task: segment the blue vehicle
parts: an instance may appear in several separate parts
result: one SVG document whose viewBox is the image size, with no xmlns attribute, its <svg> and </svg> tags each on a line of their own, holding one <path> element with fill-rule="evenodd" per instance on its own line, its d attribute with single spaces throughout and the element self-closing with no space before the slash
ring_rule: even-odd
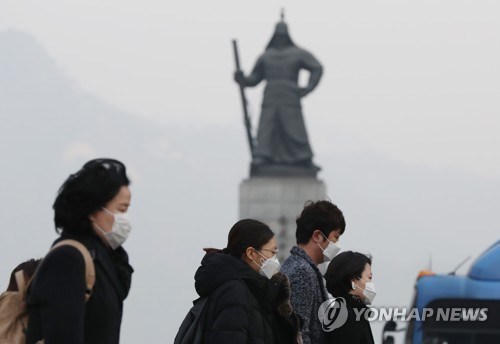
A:
<svg viewBox="0 0 500 344">
<path fill-rule="evenodd" d="M 427 272 L 422 272 L 416 280 L 412 309 L 416 309 L 421 319 L 411 319 L 405 329 L 396 330 L 396 322 L 390 321 L 385 324 L 381 341 L 385 344 L 394 343 L 394 336 L 389 332 L 398 332 L 406 329 L 405 344 L 500 344 L 500 240 L 484 252 L 471 266 L 466 276 L 458 276 L 453 273 L 447 274 L 435 274 Z"/>
</svg>

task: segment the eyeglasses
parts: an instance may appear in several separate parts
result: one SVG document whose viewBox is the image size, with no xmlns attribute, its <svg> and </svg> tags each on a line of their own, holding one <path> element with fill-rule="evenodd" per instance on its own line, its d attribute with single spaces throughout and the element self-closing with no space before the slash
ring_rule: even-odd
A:
<svg viewBox="0 0 500 344">
<path fill-rule="evenodd" d="M 279 248 L 277 248 L 274 250 L 266 249 L 262 248 L 261 251 L 267 251 L 273 253 L 275 255 L 279 253 Z"/>
</svg>

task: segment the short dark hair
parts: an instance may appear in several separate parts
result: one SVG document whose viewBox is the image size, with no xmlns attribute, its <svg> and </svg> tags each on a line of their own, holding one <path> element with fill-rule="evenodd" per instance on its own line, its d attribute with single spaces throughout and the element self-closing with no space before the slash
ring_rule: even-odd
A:
<svg viewBox="0 0 500 344">
<path fill-rule="evenodd" d="M 7 291 L 18 291 L 18 287 L 17 282 L 15 277 L 15 273 L 22 270 L 26 283 L 32 278 L 37 268 L 41 261 L 41 259 L 30 259 L 17 265 L 11 273 L 9 284 L 8 283 Z"/>
<path fill-rule="evenodd" d="M 367 263 L 371 265 L 373 260 L 368 256 L 362 253 L 350 251 L 346 251 L 339 254 L 333 258 L 329 265 L 326 273 L 324 277 L 326 281 L 326 287 L 331 296 L 338 297 L 346 296 L 352 288 L 352 284 L 351 283 L 352 279 L 361 278 L 362 273 L 364 270 Z"/>
<path fill-rule="evenodd" d="M 234 224 L 228 235 L 228 241 L 226 249 L 223 251 L 237 257 L 241 257 L 248 247 L 252 247 L 258 250 L 270 240 L 274 237 L 274 233 L 269 227 L 269 226 L 259 221 L 252 219 L 243 219 Z"/>
<path fill-rule="evenodd" d="M 296 231 L 297 244 L 307 244 L 311 238 L 314 231 L 319 229 L 327 238 L 331 231 L 340 229 L 340 234 L 343 234 L 345 230 L 346 224 L 342 211 L 337 206 L 331 202 L 326 200 L 315 201 L 317 202 L 310 201 L 306 202 L 305 206 L 296 221 L 297 226 Z"/>
<path fill-rule="evenodd" d="M 81 234 L 91 232 L 92 228 L 91 222 L 89 218 L 90 215 L 103 207 L 116 196 L 122 186 L 128 186 L 130 182 L 127 176 L 124 164 L 114 159 L 95 159 L 86 163 L 79 171 L 74 174 L 70 175 L 60 188 L 57 196 L 53 205 L 55 227 L 57 233 L 61 230 L 76 234 Z"/>
</svg>

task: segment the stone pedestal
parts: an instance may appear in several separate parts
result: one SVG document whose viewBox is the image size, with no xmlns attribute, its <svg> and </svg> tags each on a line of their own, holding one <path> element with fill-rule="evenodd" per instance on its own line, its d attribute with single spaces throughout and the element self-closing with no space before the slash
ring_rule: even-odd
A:
<svg viewBox="0 0 500 344">
<path fill-rule="evenodd" d="M 310 200 L 314 201 L 326 199 L 326 185 L 321 181 L 314 178 L 306 177 L 252 177 L 240 183 L 240 201 L 239 205 L 240 219 L 249 218 L 257 219 L 269 225 L 275 233 L 280 253 L 278 256 L 281 262 L 287 257 L 292 246 L 296 244 L 295 232 L 296 228 L 296 220 L 303 208 L 305 203 Z"/>
</svg>

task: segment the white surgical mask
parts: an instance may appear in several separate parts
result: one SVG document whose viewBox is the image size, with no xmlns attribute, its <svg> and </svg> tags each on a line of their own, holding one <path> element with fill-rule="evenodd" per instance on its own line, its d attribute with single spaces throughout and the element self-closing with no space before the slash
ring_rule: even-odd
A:
<svg viewBox="0 0 500 344">
<path fill-rule="evenodd" d="M 353 282 L 352 283 L 352 287 L 353 289 L 357 288 L 363 291 L 363 295 L 365 296 L 365 300 L 364 300 L 366 304 L 371 304 L 373 301 L 376 295 L 375 284 L 369 281 L 365 283 L 365 289 L 361 289 L 358 285 Z"/>
<path fill-rule="evenodd" d="M 107 232 L 105 231 L 99 226 L 94 222 L 94 226 L 102 233 L 105 239 L 113 250 L 114 250 L 123 245 L 123 244 L 127 239 L 131 230 L 131 226 L 129 218 L 127 213 L 113 213 L 105 208 L 101 208 L 106 212 L 114 217 L 114 220 L 111 231 Z"/>
<path fill-rule="evenodd" d="M 261 259 L 260 271 L 259 271 L 261 275 L 271 279 L 272 276 L 278 272 L 280 268 L 280 264 L 278 259 L 276 255 L 275 255 L 271 258 L 267 258 L 264 256 L 258 251 L 257 252 L 263 257 L 265 258 Z"/>
<path fill-rule="evenodd" d="M 322 233 L 323 237 L 328 241 L 328 245 L 324 250 L 318 242 L 318 246 L 323 249 L 324 260 L 329 261 L 333 259 L 341 249 L 341 247 L 337 244 L 331 241 Z"/>
</svg>

